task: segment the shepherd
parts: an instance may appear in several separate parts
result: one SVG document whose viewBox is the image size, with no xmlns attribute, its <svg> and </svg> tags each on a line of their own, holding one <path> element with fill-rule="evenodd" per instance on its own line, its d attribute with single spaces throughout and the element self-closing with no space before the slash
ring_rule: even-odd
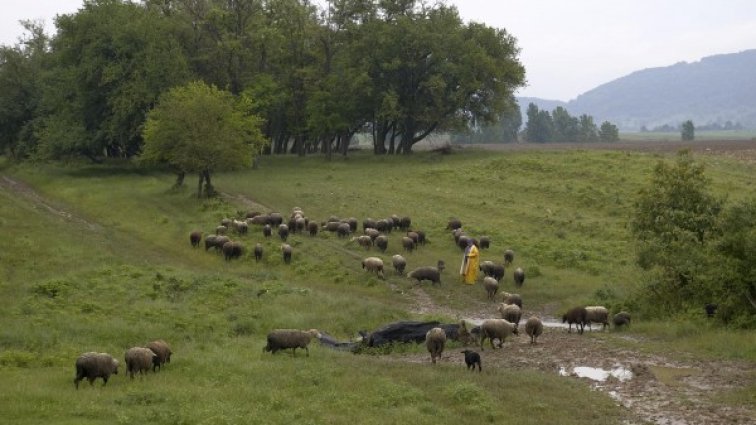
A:
<svg viewBox="0 0 756 425">
<path fill-rule="evenodd" d="M 468 240 L 468 241 L 463 260 L 460 270 L 460 274 L 464 283 L 472 285 L 476 282 L 479 266 L 479 251 L 472 239 Z"/>
</svg>

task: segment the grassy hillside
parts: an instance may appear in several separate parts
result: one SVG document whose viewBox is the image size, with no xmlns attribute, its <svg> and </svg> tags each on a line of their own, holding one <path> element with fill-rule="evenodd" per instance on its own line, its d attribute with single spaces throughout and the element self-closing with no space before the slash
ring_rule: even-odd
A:
<svg viewBox="0 0 756 425">
<path fill-rule="evenodd" d="M 501 263 L 506 247 L 516 250 L 515 264 L 529 273 L 521 292 L 529 311 L 554 316 L 573 304 L 592 302 L 618 305 L 643 279 L 633 260 L 633 246 L 626 225 L 636 191 L 646 182 L 659 157 L 625 152 L 574 151 L 506 153 L 474 152 L 444 156 L 424 152 L 407 158 L 378 158 L 360 154 L 326 163 L 322 158 L 264 158 L 259 169 L 215 176 L 214 183 L 229 200 L 195 200 L 191 186 L 183 191 L 169 191 L 174 176 L 136 169 L 129 165 L 3 167 L 0 188 L 0 226 L 5 241 L 0 247 L 0 408 L 6 423 L 155 423 L 174 424 L 237 423 L 577 423 L 620 423 L 626 414 L 610 398 L 555 373 L 488 368 L 483 374 L 469 375 L 459 363 L 404 362 L 400 356 L 353 355 L 311 345 L 311 356 L 261 353 L 267 332 L 274 328 L 317 328 L 343 340 L 397 319 L 452 319 L 489 310 L 481 287 L 456 284 L 461 253 L 444 227 L 451 216 L 460 218 L 469 234 L 491 236 L 493 246 L 481 256 Z M 361 270 L 360 258 L 377 254 L 389 265 L 391 255 L 400 251 L 399 233 L 391 233 L 387 254 L 361 249 L 353 242 L 323 232 L 314 238 L 296 234 L 288 240 L 295 250 L 291 266 L 284 265 L 278 252 L 279 240 L 265 240 L 257 227 L 241 239 L 248 249 L 243 259 L 226 263 L 221 256 L 190 247 L 187 234 L 196 228 L 210 233 L 222 218 L 260 207 L 287 213 L 297 205 L 312 219 L 323 220 L 329 216 L 384 219 L 392 214 L 411 216 L 414 227 L 427 232 L 429 244 L 408 255 L 408 269 L 443 259 L 448 264 L 440 287 L 422 287 L 433 309 L 423 316 L 411 281 L 388 270 L 385 282 Z M 120 373 L 105 386 L 73 388 L 74 359 L 84 351 L 106 351 L 121 359 L 125 350 L 159 337 L 171 342 L 176 356 L 163 372 L 131 380 Z M 648 351 L 685 347 L 698 356 L 756 359 L 756 348 L 737 334 L 715 329 L 694 334 L 642 323 L 637 329 L 648 334 Z M 756 195 L 753 166 L 718 157 L 703 157 L 715 191 L 732 199 Z M 255 263 L 248 248 L 260 241 L 267 252 L 262 262 Z M 400 351 L 423 354 L 423 347 L 404 347 Z M 510 269 L 503 288 L 514 291 Z"/>
</svg>

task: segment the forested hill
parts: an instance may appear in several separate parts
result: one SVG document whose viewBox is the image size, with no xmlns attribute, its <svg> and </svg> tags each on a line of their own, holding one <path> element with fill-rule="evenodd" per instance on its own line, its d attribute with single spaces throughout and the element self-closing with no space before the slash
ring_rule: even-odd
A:
<svg viewBox="0 0 756 425">
<path fill-rule="evenodd" d="M 672 66 L 644 69 L 601 85 L 566 103 L 566 107 L 571 114 L 576 115 L 585 113 L 594 116 L 597 122 L 607 120 L 626 130 L 636 130 L 645 125 L 649 129 L 667 124 L 675 126 L 688 119 L 692 120 L 696 126 L 717 123 L 724 125 L 727 121 L 738 123 L 747 128 L 756 128 L 756 79 L 753 74 L 756 67 L 756 48 L 738 53 L 710 56 L 693 63 L 680 62 Z M 542 109 L 553 110 L 548 105 L 554 101 L 534 101 Z M 533 99 L 521 97 L 520 101 L 523 112 Z"/>
</svg>

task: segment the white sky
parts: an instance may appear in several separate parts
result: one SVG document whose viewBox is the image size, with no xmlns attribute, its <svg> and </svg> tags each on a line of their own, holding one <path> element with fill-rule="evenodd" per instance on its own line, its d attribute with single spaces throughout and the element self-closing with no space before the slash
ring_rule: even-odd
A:
<svg viewBox="0 0 756 425">
<path fill-rule="evenodd" d="M 517 95 L 567 101 L 599 85 L 644 68 L 667 66 L 682 61 L 692 62 L 713 54 L 730 53 L 756 48 L 756 0 L 446 0 L 457 6 L 463 19 L 483 22 L 490 26 L 504 28 L 517 38 L 521 50 L 520 59 L 526 68 L 528 84 Z M 73 13 L 83 4 L 83 0 L 0 0 L 0 44 L 14 44 L 23 31 L 18 21 L 22 19 L 44 19 L 49 33 L 54 29 L 53 19 L 56 14 Z"/>
</svg>

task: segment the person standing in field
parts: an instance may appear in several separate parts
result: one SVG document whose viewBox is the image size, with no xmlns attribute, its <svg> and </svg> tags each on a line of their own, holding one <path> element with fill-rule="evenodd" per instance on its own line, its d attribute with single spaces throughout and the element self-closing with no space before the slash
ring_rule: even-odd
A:
<svg viewBox="0 0 756 425">
<path fill-rule="evenodd" d="M 471 239 L 468 241 L 463 260 L 460 270 L 460 274 L 464 283 L 472 285 L 476 282 L 479 266 L 479 251 Z"/>
</svg>

